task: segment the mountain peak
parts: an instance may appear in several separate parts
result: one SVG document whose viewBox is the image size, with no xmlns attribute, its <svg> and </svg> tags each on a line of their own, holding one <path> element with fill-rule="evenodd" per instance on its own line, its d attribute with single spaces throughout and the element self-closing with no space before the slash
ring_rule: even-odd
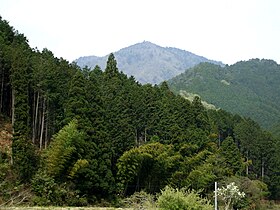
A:
<svg viewBox="0 0 280 210">
<path fill-rule="evenodd" d="M 162 47 L 151 42 L 147 41 L 144 41 L 124 48 L 114 53 L 118 64 L 118 68 L 129 76 L 133 75 L 137 81 L 143 84 L 148 83 L 154 84 L 158 84 L 165 80 L 167 80 L 183 72 L 187 69 L 196 65 L 202 62 L 209 62 L 221 65 L 223 65 L 219 62 L 210 60 L 204 57 L 196 55 L 187 51 L 176 48 L 168 47 Z M 77 64 L 82 67 L 87 66 L 92 68 L 96 65 L 98 65 L 103 69 L 105 69 L 106 62 L 107 56 L 102 57 L 90 56 L 82 57 L 76 60 Z"/>
<path fill-rule="evenodd" d="M 138 44 L 150 46 L 159 46 L 149 41 L 144 40 L 143 42 L 138 43 Z"/>
<path fill-rule="evenodd" d="M 119 52 L 126 49 L 132 50 L 130 49 L 145 49 L 158 48 L 158 47 L 161 48 L 160 46 L 148 41 L 143 40 L 145 41 L 141 42 L 140 42 L 127 47 L 123 48 L 116 52 Z"/>
</svg>

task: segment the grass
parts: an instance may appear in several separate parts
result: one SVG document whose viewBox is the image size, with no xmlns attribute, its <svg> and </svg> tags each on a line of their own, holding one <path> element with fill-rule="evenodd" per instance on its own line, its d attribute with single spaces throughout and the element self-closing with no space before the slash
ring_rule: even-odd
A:
<svg viewBox="0 0 280 210">
<path fill-rule="evenodd" d="M 0 207 L 0 210 L 132 210 L 132 208 L 120 208 L 102 207 Z M 261 208 L 263 210 L 280 210 L 280 205 L 273 205 L 273 206 Z"/>
<path fill-rule="evenodd" d="M 101 207 L 103 208 L 99 207 L 0 207 L 0 210 L 124 210 L 125 208 L 121 208 Z M 126 209 L 127 210 L 131 210 L 130 208 L 126 208 Z"/>
</svg>

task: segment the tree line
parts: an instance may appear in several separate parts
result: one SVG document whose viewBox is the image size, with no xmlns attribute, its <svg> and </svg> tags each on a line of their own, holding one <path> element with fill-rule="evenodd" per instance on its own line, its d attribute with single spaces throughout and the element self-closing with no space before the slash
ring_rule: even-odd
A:
<svg viewBox="0 0 280 210">
<path fill-rule="evenodd" d="M 165 81 L 159 85 L 142 85 L 119 70 L 114 55 L 110 54 L 104 71 L 98 65 L 93 69 L 79 67 L 74 63 L 70 63 L 62 58 L 57 58 L 48 50 L 31 49 L 26 38 L 11 27 L 7 21 L 0 19 L 0 114 L 10 119 L 13 126 L 12 156 L 1 152 L 0 165 L 3 170 L 0 179 L 0 186 L 5 188 L 0 194 L 2 200 L 9 201 L 12 189 L 17 186 L 17 195 L 28 191 L 27 201 L 35 205 L 87 205 L 97 203 L 104 199 L 113 203 L 122 198 L 143 190 L 151 194 L 156 194 L 167 185 L 177 188 L 186 188 L 200 191 L 202 196 L 212 196 L 214 181 L 224 182 L 236 178 L 246 191 L 246 184 L 254 187 L 265 194 L 267 198 L 279 199 L 280 178 L 279 169 L 280 163 L 279 140 L 263 129 L 253 120 L 221 110 L 208 110 L 203 106 L 199 97 L 195 97 L 191 102 L 172 92 Z M 252 195 L 247 198 L 247 205 L 255 201 L 256 197 Z M 257 198 L 264 198 L 263 194 L 259 193 Z"/>
</svg>

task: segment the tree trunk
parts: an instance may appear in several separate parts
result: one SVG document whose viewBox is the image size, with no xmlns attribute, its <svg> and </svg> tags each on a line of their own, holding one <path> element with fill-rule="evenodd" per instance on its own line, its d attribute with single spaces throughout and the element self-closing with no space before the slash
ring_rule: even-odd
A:
<svg viewBox="0 0 280 210">
<path fill-rule="evenodd" d="M 220 148 L 221 144 L 221 138 L 220 133 L 219 131 L 218 138 L 218 148 Z"/>
<path fill-rule="evenodd" d="M 35 145 L 36 133 L 39 133 L 37 132 L 38 116 L 39 100 L 40 96 L 38 91 L 37 98 L 35 96 L 36 94 L 34 93 L 34 103 L 36 103 L 35 107 L 35 111 L 33 121 L 33 130 L 32 141 Z"/>
<path fill-rule="evenodd" d="M 137 128 L 135 130 L 135 145 L 138 146 L 138 141 Z"/>
<path fill-rule="evenodd" d="M 4 70 L 2 70 L 1 79 L 1 86 L 0 101 L 0 114 L 2 111 L 3 104 L 3 100 L 4 86 Z"/>
<path fill-rule="evenodd" d="M 248 176 L 249 172 L 249 168 L 248 161 L 249 163 L 249 159 L 248 155 L 249 157 L 249 152 L 247 151 L 246 157 L 247 161 L 246 168 L 246 175 Z"/>
<path fill-rule="evenodd" d="M 39 102 L 38 112 L 37 121 L 36 133 L 36 137 L 35 141 L 37 138 L 39 141 L 41 129 L 41 125 L 42 121 L 41 122 L 42 116 L 42 102 L 41 98 L 42 97 L 38 98 Z M 35 142 L 38 143 L 39 145 L 39 142 Z"/>
<path fill-rule="evenodd" d="M 11 112 L 12 124 L 12 133 L 14 136 L 14 131 L 15 115 L 15 95 L 14 91 L 15 92 L 13 88 L 12 89 L 12 104 L 11 102 L 12 106 Z M 13 165 L 13 152 L 11 149 L 11 165 Z"/>
<path fill-rule="evenodd" d="M 45 106 L 46 100 L 44 97 L 43 102 L 42 114 L 41 123 L 41 129 L 40 136 L 39 147 L 40 151 L 42 149 L 43 139 L 44 127 L 45 123 L 44 125 L 45 117 Z"/>
<path fill-rule="evenodd" d="M 15 116 L 15 92 L 13 88 L 12 89 L 12 107 L 11 111 L 12 125 L 12 129 L 13 127 L 12 132 L 14 135 L 14 130 Z"/>
<path fill-rule="evenodd" d="M 47 102 L 45 114 L 46 114 L 46 119 L 45 117 L 46 121 L 45 119 L 46 123 L 45 121 L 45 128 L 46 126 L 45 131 L 45 146 L 44 146 L 46 150 L 48 143 L 48 120 L 49 122 L 48 115 L 48 104 Z"/>
<path fill-rule="evenodd" d="M 265 173 L 264 170 L 264 166 L 265 166 L 263 158 L 262 157 L 261 170 L 261 177 L 263 181 Z"/>
<path fill-rule="evenodd" d="M 231 208 L 231 198 L 228 198 L 230 199 L 226 202 L 228 203 L 225 203 L 225 210 L 230 210 Z"/>
<path fill-rule="evenodd" d="M 139 191 L 140 187 L 140 178 L 138 174 L 137 179 L 137 183 L 135 189 L 135 191 Z"/>
<path fill-rule="evenodd" d="M 147 138 L 147 128 L 145 126 L 145 135 L 144 140 L 146 144 Z"/>
<path fill-rule="evenodd" d="M 35 143 L 34 141 L 35 137 L 34 139 L 35 127 L 35 117 L 36 103 L 36 94 L 35 90 L 33 94 L 33 98 L 32 113 L 32 140 L 33 144 Z"/>
</svg>

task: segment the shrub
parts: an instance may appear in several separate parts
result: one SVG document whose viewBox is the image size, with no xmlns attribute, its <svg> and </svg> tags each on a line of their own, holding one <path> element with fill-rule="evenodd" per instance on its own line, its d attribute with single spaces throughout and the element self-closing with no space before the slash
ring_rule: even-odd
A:
<svg viewBox="0 0 280 210">
<path fill-rule="evenodd" d="M 34 177 L 31 182 L 32 189 L 36 196 L 33 199 L 34 204 L 37 205 L 41 206 L 46 205 L 50 205 L 56 198 L 54 194 L 56 194 L 54 192 L 56 191 L 57 185 L 52 177 L 51 177 L 44 171 L 39 170 Z"/>
<path fill-rule="evenodd" d="M 245 193 L 244 192 L 240 192 L 239 188 L 235 184 L 235 182 L 232 182 L 225 187 L 219 188 L 217 190 L 218 195 L 221 197 L 225 204 L 225 210 L 232 209 L 232 207 L 233 205 L 238 203 L 241 199 L 245 197 Z"/>
<path fill-rule="evenodd" d="M 184 189 L 174 189 L 168 186 L 163 189 L 158 197 L 157 204 L 160 209 L 165 210 L 211 210 L 214 208 L 213 207 L 207 199 L 201 198 L 197 192 L 193 191 L 188 191 Z"/>
<path fill-rule="evenodd" d="M 32 189 L 35 194 L 34 198 L 33 196 L 33 201 L 34 205 L 44 206 L 47 205 L 56 205 L 60 206 L 64 205 L 75 206 L 84 206 L 88 204 L 87 198 L 83 197 L 80 197 L 77 191 L 73 191 L 71 187 L 71 183 L 70 185 L 65 183 L 61 184 L 57 184 L 54 179 L 54 178 L 48 175 L 45 171 L 39 170 L 37 174 L 34 177 L 31 182 L 32 186 Z"/>
<path fill-rule="evenodd" d="M 136 192 L 132 195 L 129 197 L 125 198 L 123 202 L 124 202 L 125 206 L 126 207 L 136 209 L 151 209 L 155 206 L 154 197 L 153 195 L 149 194 L 144 191 L 139 191 L 141 192 Z"/>
<path fill-rule="evenodd" d="M 239 189 L 246 194 L 246 196 L 237 202 L 234 206 L 234 207 L 239 209 L 244 208 L 254 208 L 258 209 L 261 208 L 261 201 L 266 198 L 269 194 L 269 192 L 265 183 L 259 180 L 251 180 L 247 177 L 238 177 L 234 176 L 232 177 L 228 177 L 221 183 L 224 187 L 230 183 L 234 182 Z"/>
</svg>

